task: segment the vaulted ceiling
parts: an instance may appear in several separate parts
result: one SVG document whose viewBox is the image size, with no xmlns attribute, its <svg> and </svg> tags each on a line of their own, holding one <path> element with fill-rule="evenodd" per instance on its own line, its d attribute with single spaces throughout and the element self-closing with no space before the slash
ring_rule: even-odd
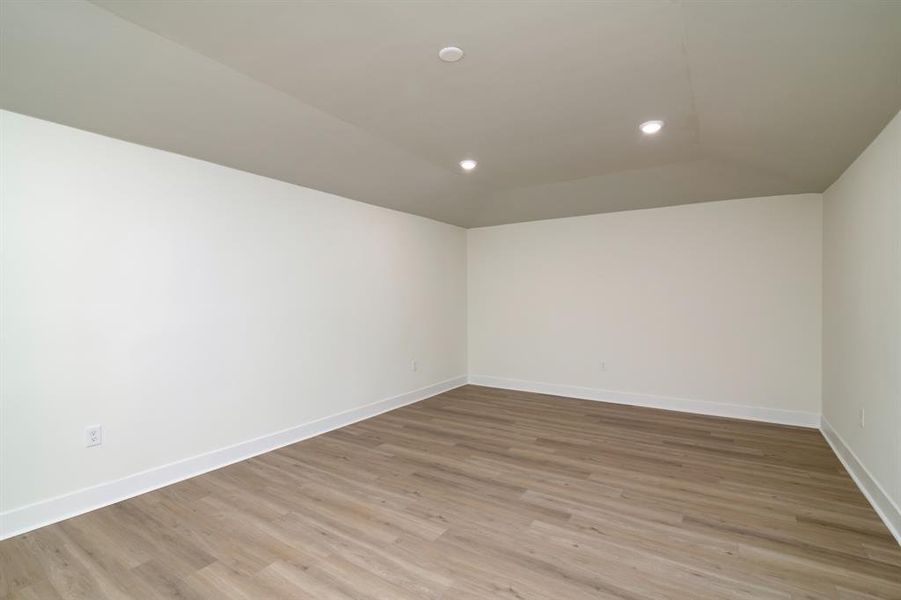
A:
<svg viewBox="0 0 901 600">
<path fill-rule="evenodd" d="M 901 107 L 901 1 L 814 2 L 692 1 L 569 2 L 565 1 L 171 2 L 128 0 L 41 2 L 5 0 L 0 9 L 0 105 L 11 110 L 466 227 L 741 197 L 824 191 Z M 445 45 L 460 45 L 466 56 L 458 63 L 441 63 L 436 52 Z M 666 127 L 654 137 L 641 134 L 637 124 L 648 119 L 664 119 Z M 470 156 L 480 162 L 475 171 L 464 174 L 457 163 Z"/>
</svg>

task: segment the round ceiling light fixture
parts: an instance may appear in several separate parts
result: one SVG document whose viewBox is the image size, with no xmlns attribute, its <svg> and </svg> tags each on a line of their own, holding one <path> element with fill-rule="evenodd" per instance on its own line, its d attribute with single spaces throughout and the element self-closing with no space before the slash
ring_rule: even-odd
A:
<svg viewBox="0 0 901 600">
<path fill-rule="evenodd" d="M 451 63 L 459 61 L 464 56 L 463 50 L 455 46 L 448 46 L 450 47 L 445 47 L 438 51 L 438 56 L 442 61 Z"/>
<path fill-rule="evenodd" d="M 664 122 L 661 120 L 651 120 L 642 123 L 639 127 L 641 131 L 645 134 L 654 134 L 658 132 L 663 128 Z"/>
<path fill-rule="evenodd" d="M 476 160 L 470 159 L 467 159 L 460 161 L 459 166 L 465 171 L 471 171 L 476 168 L 477 164 L 478 164 Z"/>
</svg>

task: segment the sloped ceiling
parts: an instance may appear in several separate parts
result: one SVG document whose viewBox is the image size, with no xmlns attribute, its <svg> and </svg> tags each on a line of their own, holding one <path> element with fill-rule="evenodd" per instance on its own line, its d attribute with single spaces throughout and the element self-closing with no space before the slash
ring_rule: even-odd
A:
<svg viewBox="0 0 901 600">
<path fill-rule="evenodd" d="M 134 0 L 3 2 L 0 11 L 0 103 L 4 108 L 466 227 L 730 198 L 822 191 L 838 176 L 901 107 L 901 2 L 502 2 L 165 2 Z M 467 51 L 460 63 L 439 62 L 436 50 L 452 43 Z M 666 128 L 654 137 L 642 136 L 636 125 L 651 118 L 666 120 Z M 470 156 L 480 162 L 475 172 L 462 173 L 457 162 Z"/>
</svg>

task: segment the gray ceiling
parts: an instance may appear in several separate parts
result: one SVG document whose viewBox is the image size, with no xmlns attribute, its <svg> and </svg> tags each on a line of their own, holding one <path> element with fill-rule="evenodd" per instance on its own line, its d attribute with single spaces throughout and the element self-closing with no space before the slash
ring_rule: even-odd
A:
<svg viewBox="0 0 901 600">
<path fill-rule="evenodd" d="M 825 190 L 901 107 L 901 1 L 740 2 L 613 1 L 583 2 L 550 1 L 194 2 L 119 0 L 43 2 L 4 0 L 0 9 L 0 102 L 3 108 L 467 227 L 712 200 Z M 455 64 L 440 63 L 435 52 L 449 43 L 463 47 L 467 56 Z M 641 136 L 636 125 L 652 117 L 666 120 L 666 128 L 656 137 Z M 462 173 L 456 163 L 467 156 L 480 160 L 476 172 Z"/>
</svg>

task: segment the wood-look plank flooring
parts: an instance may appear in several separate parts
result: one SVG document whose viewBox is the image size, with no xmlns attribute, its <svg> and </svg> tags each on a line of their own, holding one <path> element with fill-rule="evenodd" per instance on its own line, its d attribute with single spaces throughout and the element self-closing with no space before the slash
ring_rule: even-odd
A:
<svg viewBox="0 0 901 600">
<path fill-rule="evenodd" d="M 404 408 L 0 543 L 0 598 L 291 599 L 625 599 L 812 599 L 863 600 L 901 598 L 901 551 L 816 430 L 804 429 L 467 386 Z"/>
</svg>

